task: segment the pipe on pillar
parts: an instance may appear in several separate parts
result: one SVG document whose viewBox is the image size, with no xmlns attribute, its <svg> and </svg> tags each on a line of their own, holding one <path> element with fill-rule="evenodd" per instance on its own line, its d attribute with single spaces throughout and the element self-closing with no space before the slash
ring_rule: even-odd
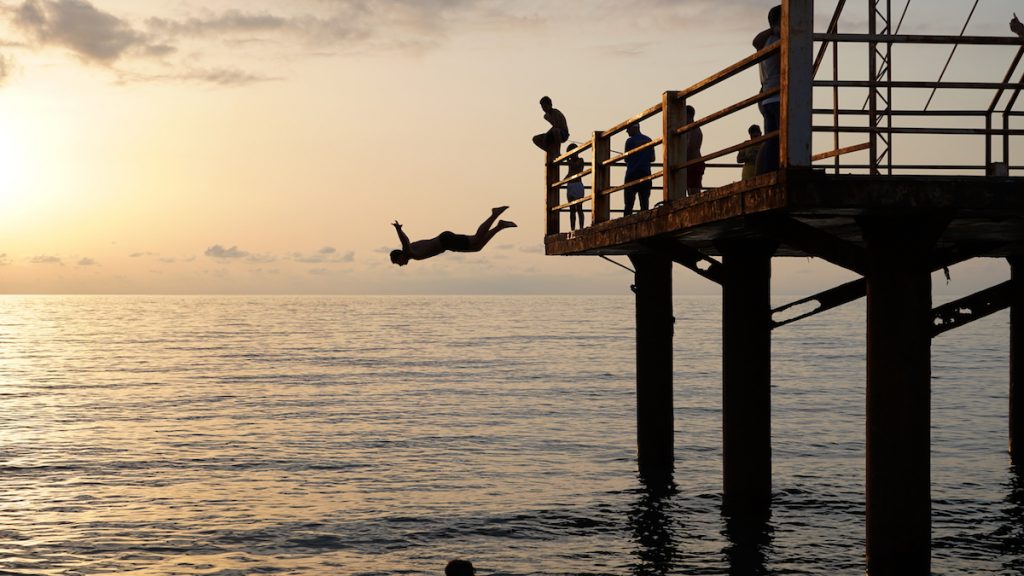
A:
<svg viewBox="0 0 1024 576">
<path fill-rule="evenodd" d="M 673 352 L 672 261 L 668 256 L 660 254 L 637 254 L 629 256 L 636 270 L 634 287 L 636 306 L 637 434 L 639 472 L 648 483 L 671 483 L 673 464 Z"/>
<path fill-rule="evenodd" d="M 1024 255 L 1014 255 L 1007 259 L 1010 265 L 1012 286 L 1010 308 L 1010 331 L 1009 362 L 1010 368 L 1009 381 L 1009 450 L 1013 464 L 1019 468 L 1024 468 Z"/>
<path fill-rule="evenodd" d="M 870 576 L 903 575 L 926 575 L 930 573 L 930 417 L 931 283 L 928 255 L 948 219 L 921 217 L 867 216 L 859 221 L 866 242 L 868 261 L 867 265 L 866 508 L 867 565 Z"/>
<path fill-rule="evenodd" d="M 722 292 L 723 320 L 722 344 L 723 362 L 723 512 L 732 519 L 764 519 L 769 515 L 771 499 L 771 357 L 771 313 L 770 292 L 771 258 L 777 246 L 777 242 L 760 239 L 744 239 L 717 243 L 723 262 Z"/>
</svg>

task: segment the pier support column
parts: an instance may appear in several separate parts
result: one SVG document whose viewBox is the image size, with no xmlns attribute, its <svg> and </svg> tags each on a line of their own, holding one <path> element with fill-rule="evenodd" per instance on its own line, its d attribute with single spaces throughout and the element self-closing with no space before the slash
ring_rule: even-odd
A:
<svg viewBox="0 0 1024 576">
<path fill-rule="evenodd" d="M 635 268 L 637 395 L 637 437 L 640 474 L 652 482 L 670 481 L 673 467 L 673 353 L 672 260 L 667 256 L 656 254 L 639 254 L 629 256 Z"/>
<path fill-rule="evenodd" d="M 867 262 L 866 509 L 867 566 L 869 576 L 902 575 L 926 575 L 930 573 L 930 366 L 931 281 L 928 255 L 945 222 L 924 217 L 874 217 L 864 217 L 860 222 L 867 248 Z"/>
<path fill-rule="evenodd" d="M 722 304 L 723 308 L 722 352 L 723 356 L 723 509 L 728 516 L 738 519 L 766 518 L 769 514 L 771 499 L 771 406 L 770 395 L 771 373 L 771 315 L 770 292 L 771 258 L 777 246 L 775 241 L 753 239 L 723 242 L 716 245 L 723 256 Z"/>
<path fill-rule="evenodd" d="M 1010 431 L 1009 448 L 1013 464 L 1019 468 L 1024 468 L 1024 255 L 1015 255 L 1007 259 L 1010 265 L 1013 286 L 1010 307 L 1010 330 L 1009 363 L 1010 367 L 1009 414 Z"/>
</svg>

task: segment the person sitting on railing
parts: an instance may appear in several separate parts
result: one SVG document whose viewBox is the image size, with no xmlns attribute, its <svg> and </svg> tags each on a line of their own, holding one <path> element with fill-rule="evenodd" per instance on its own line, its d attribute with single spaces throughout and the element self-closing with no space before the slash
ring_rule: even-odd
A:
<svg viewBox="0 0 1024 576">
<path fill-rule="evenodd" d="M 655 159 L 655 153 L 653 147 L 651 147 L 626 157 L 626 173 L 623 181 L 627 182 L 646 177 L 651 175 L 651 165 Z M 629 186 L 624 191 L 624 217 L 632 214 L 635 199 L 639 196 L 640 210 L 648 210 L 652 184 L 649 179 L 641 183 Z M 650 142 L 651 138 L 641 133 L 638 123 L 628 125 L 626 131 L 629 136 L 626 141 L 625 148 L 627 152 Z"/>
<path fill-rule="evenodd" d="M 686 179 L 687 195 L 691 196 L 699 194 L 702 190 L 702 180 L 705 170 L 705 162 L 701 161 L 693 165 L 688 166 Z M 695 160 L 702 157 L 701 149 L 703 136 L 702 131 L 699 126 L 686 133 L 686 139 L 687 161 Z M 695 110 L 693 106 L 687 105 L 685 124 L 692 124 L 695 120 Z"/>
<path fill-rule="evenodd" d="M 756 161 L 762 144 L 756 144 L 743 149 L 738 152 L 737 158 L 737 162 L 743 165 L 741 179 L 746 180 L 756 176 Z M 762 136 L 760 125 L 754 124 L 748 128 L 748 134 L 751 140 Z"/>
<path fill-rule="evenodd" d="M 402 225 L 396 221 L 392 223 L 395 228 L 403 248 L 394 250 L 390 254 L 391 263 L 404 267 L 410 260 L 423 260 L 440 254 L 446 251 L 459 252 L 475 252 L 480 250 L 501 230 L 518 226 L 514 222 L 502 220 L 498 221 L 494 229 L 490 228 L 500 214 L 504 212 L 508 206 L 492 208 L 492 213 L 479 227 L 476 233 L 472 236 L 457 234 L 447 231 L 431 239 L 411 242 L 402 229 Z"/>
<path fill-rule="evenodd" d="M 756 50 L 760 50 L 781 40 L 781 4 L 770 9 L 768 16 L 769 28 L 759 33 L 753 40 L 753 45 Z M 758 64 L 763 92 L 780 87 L 780 54 L 776 52 Z M 757 161 L 756 173 L 761 174 L 778 171 L 779 145 L 778 138 L 774 137 L 765 142 L 761 147 Z M 779 118 L 780 98 L 778 93 L 758 103 L 763 117 L 765 134 L 779 130 Z"/>
<path fill-rule="evenodd" d="M 571 202 L 582 199 L 585 192 L 585 188 L 581 177 L 574 179 L 567 183 L 567 200 Z M 576 229 L 577 216 L 580 230 L 585 226 L 584 219 L 583 205 L 579 203 L 569 207 L 570 225 L 572 230 Z M 581 172 L 585 169 L 585 163 L 583 159 L 579 154 L 575 154 L 568 159 L 568 175 L 577 174 Z M 571 151 L 577 148 L 576 143 L 572 143 L 567 146 L 567 152 Z"/>
<path fill-rule="evenodd" d="M 536 135 L 532 139 L 534 144 L 549 154 L 549 158 L 553 158 L 557 156 L 560 149 L 560 145 L 568 140 L 569 136 L 569 132 L 566 118 L 558 109 L 554 108 L 550 97 L 545 96 L 540 99 L 540 105 L 544 113 L 544 119 L 552 126 L 547 132 Z"/>
<path fill-rule="evenodd" d="M 1018 18 L 1015 12 L 1009 24 L 1011 31 L 1019 36 L 1024 37 L 1024 26 Z"/>
</svg>

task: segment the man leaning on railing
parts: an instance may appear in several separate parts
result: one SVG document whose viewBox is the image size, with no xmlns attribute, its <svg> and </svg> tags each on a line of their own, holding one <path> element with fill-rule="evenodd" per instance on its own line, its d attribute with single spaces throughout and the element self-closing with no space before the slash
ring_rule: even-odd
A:
<svg viewBox="0 0 1024 576">
<path fill-rule="evenodd" d="M 769 28 L 757 34 L 753 41 L 753 46 L 757 51 L 780 41 L 781 37 L 781 4 L 770 9 L 768 16 Z M 779 53 L 776 52 L 758 64 L 763 92 L 780 87 L 780 72 L 781 62 Z M 757 174 L 761 174 L 778 171 L 779 153 L 779 142 L 777 136 L 767 140 L 762 146 L 757 161 Z M 764 132 L 766 134 L 779 130 L 780 97 L 776 94 L 767 98 L 759 103 L 764 122 Z"/>
</svg>

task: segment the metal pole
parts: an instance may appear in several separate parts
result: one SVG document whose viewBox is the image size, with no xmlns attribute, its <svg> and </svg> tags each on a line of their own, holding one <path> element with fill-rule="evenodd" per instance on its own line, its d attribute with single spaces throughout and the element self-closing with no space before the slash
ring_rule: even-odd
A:
<svg viewBox="0 0 1024 576">
<path fill-rule="evenodd" d="M 657 254 L 630 254 L 635 271 L 637 391 L 637 430 L 639 473 L 650 482 L 667 482 L 671 480 L 673 465 L 673 384 L 672 345 L 674 317 L 672 311 L 672 261 L 668 256 Z"/>
<path fill-rule="evenodd" d="M 1009 449 L 1014 466 L 1024 467 L 1024 255 L 1015 255 L 1007 259 L 1011 269 L 1011 282 L 1013 283 L 1012 298 L 1010 306 L 1010 365 L 1009 416 L 1010 428 Z"/>
<path fill-rule="evenodd" d="M 733 519 L 767 518 L 771 501 L 771 406 L 770 397 L 771 375 L 771 315 L 770 292 L 771 258 L 777 245 L 774 241 L 756 240 L 743 240 L 718 244 L 723 257 L 723 322 L 722 331 L 723 375 L 723 476 L 724 490 L 723 507 L 726 514 Z"/>
<path fill-rule="evenodd" d="M 930 566 L 930 365 L 931 282 L 928 258 L 939 227 L 926 217 L 869 216 L 860 220 L 868 252 L 867 287 L 867 324 L 866 523 L 868 575 L 874 576 L 901 575 L 928 575 Z"/>
</svg>

